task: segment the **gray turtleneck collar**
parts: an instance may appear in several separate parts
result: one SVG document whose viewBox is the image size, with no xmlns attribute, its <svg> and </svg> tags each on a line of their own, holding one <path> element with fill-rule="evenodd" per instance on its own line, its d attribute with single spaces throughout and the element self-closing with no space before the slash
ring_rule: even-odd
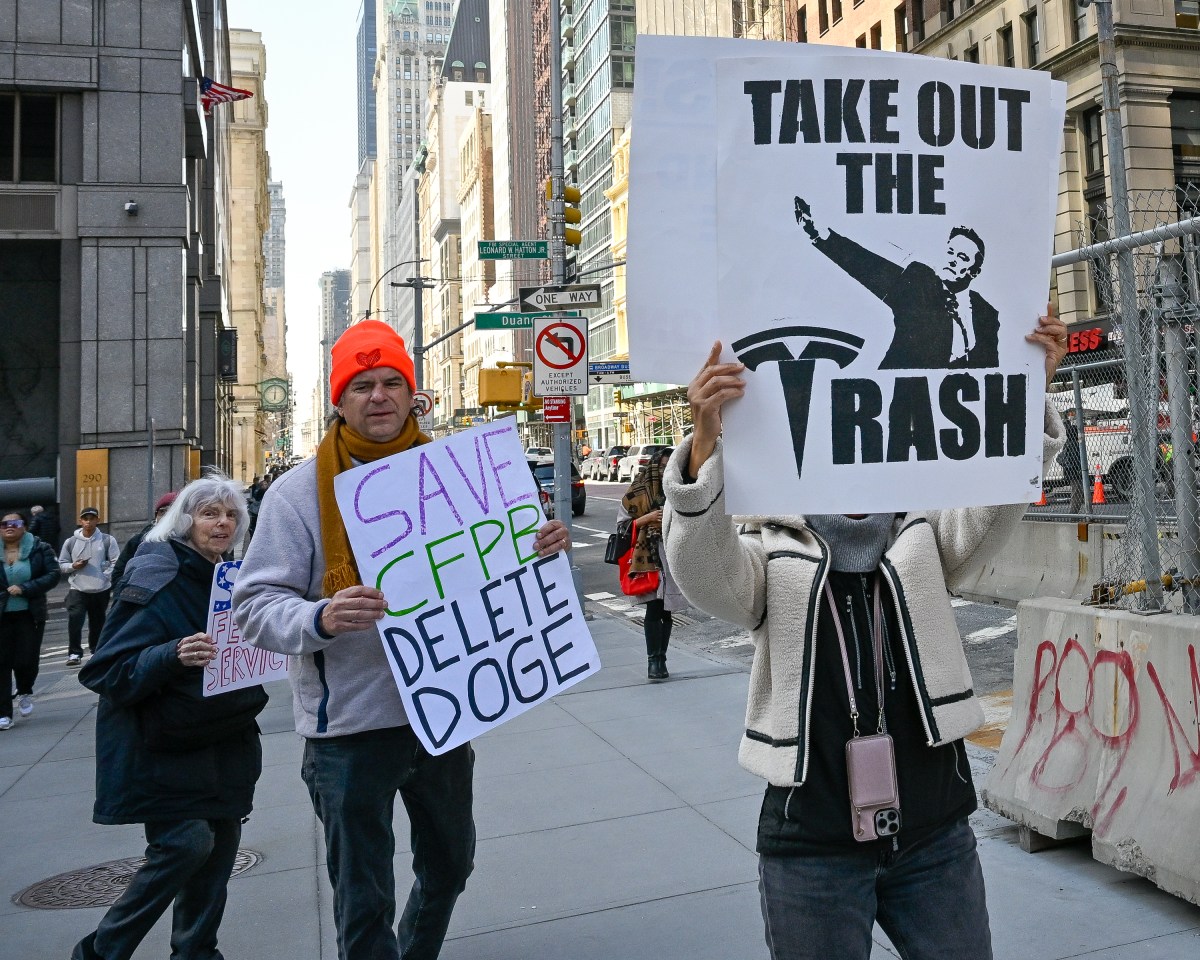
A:
<svg viewBox="0 0 1200 960">
<path fill-rule="evenodd" d="M 826 542 L 830 549 L 831 569 L 838 572 L 866 573 L 875 571 L 878 567 L 894 523 L 895 514 L 870 514 L 856 520 L 841 514 L 806 516 L 807 525 Z"/>
</svg>

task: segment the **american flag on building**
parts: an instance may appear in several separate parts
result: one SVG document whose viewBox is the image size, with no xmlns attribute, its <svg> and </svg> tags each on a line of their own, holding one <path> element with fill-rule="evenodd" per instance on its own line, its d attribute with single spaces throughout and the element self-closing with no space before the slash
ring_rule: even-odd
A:
<svg viewBox="0 0 1200 960">
<path fill-rule="evenodd" d="M 211 107 L 215 104 L 233 102 L 249 98 L 254 96 L 253 92 L 228 86 L 215 81 L 206 76 L 199 78 L 201 101 L 206 115 L 210 113 Z"/>
</svg>

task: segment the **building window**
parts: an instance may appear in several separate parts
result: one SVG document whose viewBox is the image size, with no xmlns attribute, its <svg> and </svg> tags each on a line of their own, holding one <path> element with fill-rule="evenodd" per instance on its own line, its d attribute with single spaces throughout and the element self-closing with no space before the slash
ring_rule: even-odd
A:
<svg viewBox="0 0 1200 960">
<path fill-rule="evenodd" d="M 945 8 L 947 21 L 951 21 L 955 19 L 957 15 L 957 5 L 956 0 L 946 0 Z"/>
<path fill-rule="evenodd" d="M 882 50 L 882 27 L 881 23 L 877 22 L 870 29 L 870 49 Z"/>
<path fill-rule="evenodd" d="M 1011 24 L 1007 24 L 997 30 L 1000 64 L 1004 66 L 1011 67 L 1015 66 L 1015 55 L 1012 28 Z"/>
<path fill-rule="evenodd" d="M 1077 0 L 1071 0 L 1072 17 L 1070 27 L 1071 42 L 1076 44 L 1088 35 L 1087 12 L 1086 7 Z"/>
<path fill-rule="evenodd" d="M 614 88 L 632 89 L 634 80 L 634 61 L 632 57 L 628 56 L 613 54 L 611 58 L 612 68 L 612 82 Z"/>
<path fill-rule="evenodd" d="M 1040 51 L 1040 27 L 1037 7 L 1036 6 L 1020 16 L 1023 22 L 1025 38 L 1027 61 L 1027 66 L 1031 67 L 1039 63 Z"/>
<path fill-rule="evenodd" d="M 818 0 L 818 20 L 819 32 L 823 34 L 828 31 L 829 25 L 828 0 Z"/>
<path fill-rule="evenodd" d="M 900 52 L 904 52 L 908 50 L 907 36 L 908 32 L 907 11 L 906 5 L 902 3 L 894 9 L 895 49 Z"/>
<path fill-rule="evenodd" d="M 1109 238 L 1107 200 L 1104 166 L 1104 150 L 1105 146 L 1102 110 L 1097 106 L 1081 113 L 1079 119 L 1082 142 L 1082 170 L 1084 177 L 1083 198 L 1088 221 L 1091 242 L 1101 242 Z M 1102 289 L 1103 271 L 1093 270 L 1089 272 L 1093 279 L 1092 297 L 1095 304 L 1104 304 L 1106 295 Z"/>
<path fill-rule="evenodd" d="M 801 43 L 808 43 L 807 9 L 806 5 L 802 5 L 797 8 L 796 19 L 797 41 Z"/>
<path fill-rule="evenodd" d="M 966 62 L 975 63 L 979 63 L 979 49 L 977 44 L 965 49 L 963 53 L 963 60 Z"/>
<path fill-rule="evenodd" d="M 842 5 L 841 0 L 831 0 L 832 23 L 836 24 L 842 20 Z"/>
<path fill-rule="evenodd" d="M 1195 29 L 1200 28 L 1200 0 L 1175 0 L 1176 26 L 1180 28 Z"/>
<path fill-rule="evenodd" d="M 1179 95 L 1172 97 L 1170 103 L 1172 126 L 1172 138 L 1176 183 L 1182 190 L 1191 186 L 1189 216 L 1196 216 L 1196 188 L 1200 186 L 1200 97 Z"/>
<path fill-rule="evenodd" d="M 918 43 L 924 41 L 926 37 L 925 17 L 924 6 L 924 0 L 912 0 L 912 29 L 915 35 L 915 39 Z"/>
<path fill-rule="evenodd" d="M 58 97 L 50 95 L 15 94 L 0 94 L 0 182 L 56 182 L 58 178 Z"/>
<path fill-rule="evenodd" d="M 867 39 L 865 34 L 857 37 L 855 41 L 855 46 L 858 48 L 866 48 L 867 44 Z"/>
</svg>

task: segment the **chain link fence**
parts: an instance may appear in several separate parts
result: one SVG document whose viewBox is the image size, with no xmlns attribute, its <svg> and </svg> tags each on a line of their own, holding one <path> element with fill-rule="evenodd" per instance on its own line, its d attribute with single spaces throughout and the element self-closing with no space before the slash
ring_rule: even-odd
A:
<svg viewBox="0 0 1200 960">
<path fill-rule="evenodd" d="M 1088 221 L 1079 254 L 1088 254 L 1089 278 L 1105 319 L 1070 328 L 1072 352 L 1051 386 L 1050 400 L 1064 419 L 1068 442 L 1056 462 L 1045 466 L 1046 503 L 1031 512 L 1046 519 L 1085 520 L 1105 524 L 1104 568 L 1093 590 L 1092 602 L 1140 610 L 1200 613 L 1200 510 L 1197 505 L 1197 408 L 1196 329 L 1200 322 L 1200 229 L 1200 187 L 1130 193 L 1131 238 L 1113 237 L 1111 209 L 1097 206 Z"/>
</svg>

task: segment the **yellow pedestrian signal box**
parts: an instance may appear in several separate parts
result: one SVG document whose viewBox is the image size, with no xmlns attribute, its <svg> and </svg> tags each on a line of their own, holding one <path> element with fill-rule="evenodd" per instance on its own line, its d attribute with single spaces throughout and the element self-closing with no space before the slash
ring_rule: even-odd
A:
<svg viewBox="0 0 1200 960">
<path fill-rule="evenodd" d="M 520 404 L 523 399 L 523 371 L 519 368 L 493 369 L 484 368 L 479 370 L 479 401 L 481 405 L 491 405 Z"/>
<path fill-rule="evenodd" d="M 566 224 L 581 224 L 582 215 L 578 205 L 581 201 L 581 191 L 576 187 L 564 184 L 563 191 L 563 216 Z M 568 246 L 579 246 L 582 241 L 582 235 L 580 230 L 567 226 L 564 230 L 564 243 Z M 548 179 L 545 185 L 545 191 L 546 201 L 554 200 L 552 180 Z"/>
</svg>

